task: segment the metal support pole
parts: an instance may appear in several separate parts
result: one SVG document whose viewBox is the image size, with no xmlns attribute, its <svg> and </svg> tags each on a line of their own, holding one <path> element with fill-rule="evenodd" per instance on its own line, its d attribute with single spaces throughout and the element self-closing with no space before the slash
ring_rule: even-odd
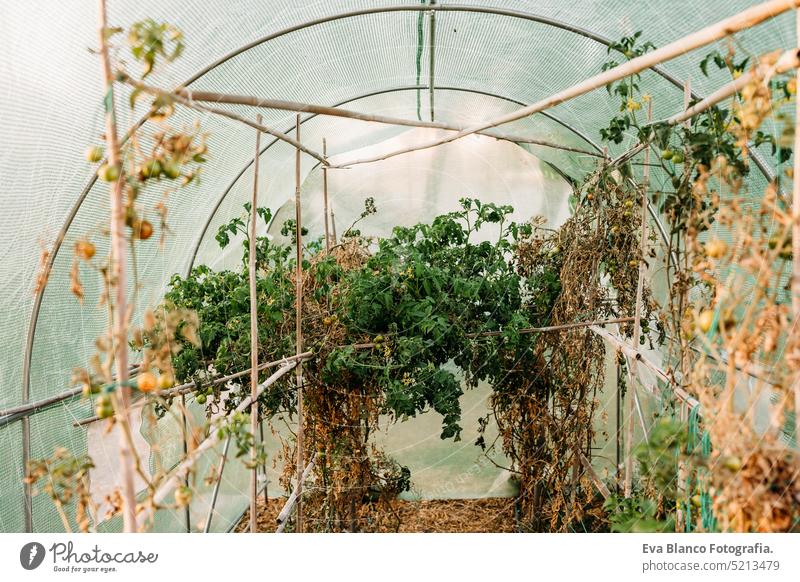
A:
<svg viewBox="0 0 800 582">
<path fill-rule="evenodd" d="M 188 453 L 188 420 L 186 416 L 186 405 L 185 394 L 181 394 L 180 398 L 181 404 L 182 438 L 182 444 L 184 459 Z M 190 502 L 184 506 L 184 514 L 186 533 L 191 533 L 191 513 L 190 509 L 191 499 Z M 184 481 L 184 486 L 188 487 L 189 485 L 188 474 L 187 477 Z"/>
<path fill-rule="evenodd" d="M 219 469 L 216 476 L 216 481 L 215 483 L 204 529 L 204 533 L 209 533 L 216 503 L 221 484 L 221 480 L 225 466 L 232 436 L 228 436 L 225 442 Z"/>
<path fill-rule="evenodd" d="M 28 416 L 21 418 L 22 442 L 22 451 L 23 471 L 26 476 L 28 468 L 28 463 L 30 459 L 30 420 Z M 24 487 L 24 506 L 25 528 L 26 533 L 31 533 L 33 529 L 32 498 L 32 485 L 25 480 Z M 26 393 L 23 403 L 28 400 Z"/>
</svg>

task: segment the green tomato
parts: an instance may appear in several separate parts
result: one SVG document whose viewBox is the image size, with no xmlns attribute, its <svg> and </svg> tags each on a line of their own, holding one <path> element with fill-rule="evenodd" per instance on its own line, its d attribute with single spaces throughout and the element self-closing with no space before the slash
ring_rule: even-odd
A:
<svg viewBox="0 0 800 582">
<path fill-rule="evenodd" d="M 115 182 L 119 179 L 120 175 L 120 171 L 119 166 L 115 165 L 104 164 L 98 169 L 97 174 L 99 178 L 107 182 Z"/>
<path fill-rule="evenodd" d="M 94 163 L 99 162 L 103 157 L 104 151 L 102 147 L 98 146 L 92 146 L 86 149 L 86 158 L 89 162 Z"/>
<path fill-rule="evenodd" d="M 141 169 L 142 176 L 145 178 L 156 178 L 160 175 L 162 171 L 162 167 L 159 161 L 155 159 L 151 159 L 144 163 Z"/>
<path fill-rule="evenodd" d="M 164 174 L 170 179 L 177 179 L 181 174 L 181 169 L 180 164 L 174 161 L 170 161 L 163 164 L 162 169 Z"/>
</svg>

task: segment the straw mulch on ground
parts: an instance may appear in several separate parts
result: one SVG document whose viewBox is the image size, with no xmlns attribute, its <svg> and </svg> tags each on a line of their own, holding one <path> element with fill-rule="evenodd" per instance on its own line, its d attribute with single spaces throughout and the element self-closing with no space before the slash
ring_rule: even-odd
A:
<svg viewBox="0 0 800 582">
<path fill-rule="evenodd" d="M 428 500 L 414 501 L 399 501 L 397 509 L 401 522 L 399 532 L 404 533 L 502 533 L 514 531 L 514 500 L 509 498 L 491 498 L 483 499 Z M 270 499 L 266 508 L 261 497 L 258 507 L 257 523 L 259 532 L 274 532 L 276 527 L 276 517 L 285 502 L 285 498 Z M 235 529 L 236 532 L 246 532 L 249 528 L 249 511 L 247 511 Z"/>
</svg>

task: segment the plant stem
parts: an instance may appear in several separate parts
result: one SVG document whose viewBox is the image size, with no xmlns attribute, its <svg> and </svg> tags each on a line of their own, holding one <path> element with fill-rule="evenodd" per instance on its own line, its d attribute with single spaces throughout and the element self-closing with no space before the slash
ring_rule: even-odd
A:
<svg viewBox="0 0 800 582">
<path fill-rule="evenodd" d="M 110 198 L 111 217 L 110 221 L 111 243 L 111 273 L 114 289 L 114 309 L 113 332 L 115 353 L 114 357 L 118 380 L 119 407 L 116 412 L 118 421 L 124 428 L 129 425 L 130 388 L 126 384 L 128 379 L 127 276 L 126 271 L 127 267 L 124 226 L 125 214 L 123 199 L 123 178 L 121 177 L 111 185 Z M 108 164 L 121 169 L 121 157 L 116 125 L 112 70 L 107 41 L 107 17 L 105 0 L 98 0 L 100 53 L 105 89 L 105 130 L 108 149 Z M 122 483 L 123 515 L 123 528 L 126 533 L 135 533 L 138 529 L 136 514 L 136 495 L 133 477 L 133 448 L 126 435 L 126 431 L 122 429 L 120 445 L 120 463 Z"/>
</svg>

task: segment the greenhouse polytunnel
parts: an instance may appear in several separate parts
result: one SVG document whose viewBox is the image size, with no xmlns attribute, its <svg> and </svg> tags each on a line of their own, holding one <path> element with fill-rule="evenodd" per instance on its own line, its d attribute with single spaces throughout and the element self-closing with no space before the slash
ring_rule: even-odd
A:
<svg viewBox="0 0 800 582">
<path fill-rule="evenodd" d="M 2 1 L 0 172 L 3 206 L 0 422 L 0 532 L 800 532 L 800 459 L 796 439 L 800 405 L 800 167 L 796 160 L 798 0 L 709 0 L 701 2 L 434 0 L 333 1 L 197 0 Z"/>
</svg>

